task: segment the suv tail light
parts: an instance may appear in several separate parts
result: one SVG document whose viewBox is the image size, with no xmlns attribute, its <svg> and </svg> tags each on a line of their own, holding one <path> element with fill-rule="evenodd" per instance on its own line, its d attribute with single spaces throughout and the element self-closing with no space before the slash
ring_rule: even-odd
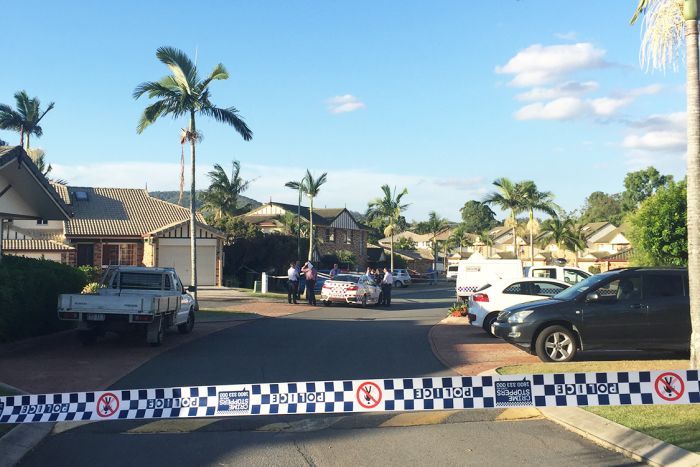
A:
<svg viewBox="0 0 700 467">
<path fill-rule="evenodd" d="M 483 293 L 476 293 L 472 295 L 472 300 L 475 302 L 489 302 L 489 298 L 487 294 Z"/>
</svg>

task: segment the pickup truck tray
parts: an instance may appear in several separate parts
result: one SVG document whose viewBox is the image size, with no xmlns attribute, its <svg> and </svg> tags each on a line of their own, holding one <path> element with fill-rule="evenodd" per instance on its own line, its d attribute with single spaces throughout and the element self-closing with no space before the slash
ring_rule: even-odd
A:
<svg viewBox="0 0 700 467">
<path fill-rule="evenodd" d="M 125 295 L 97 295 L 75 294 L 61 294 L 59 298 L 58 311 L 74 311 L 84 313 L 127 314 L 151 314 L 155 315 L 177 311 L 180 303 L 180 296 L 171 294 L 162 296 L 129 294 Z"/>
</svg>

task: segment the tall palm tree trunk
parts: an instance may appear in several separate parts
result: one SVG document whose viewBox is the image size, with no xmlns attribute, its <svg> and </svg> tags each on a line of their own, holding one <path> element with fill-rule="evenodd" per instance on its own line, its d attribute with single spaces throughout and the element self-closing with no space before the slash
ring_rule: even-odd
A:
<svg viewBox="0 0 700 467">
<path fill-rule="evenodd" d="M 687 218 L 688 240 L 688 259 L 690 298 L 691 322 L 692 332 L 690 346 L 691 353 L 690 360 L 690 367 L 696 369 L 700 367 L 700 227 L 698 223 L 700 219 L 700 102 L 698 48 L 698 28 L 697 15 L 694 11 L 693 19 L 685 19 L 686 43 L 687 83 L 687 136 L 688 140 L 687 153 Z"/>
<path fill-rule="evenodd" d="M 312 261 L 314 236 L 313 215 L 313 197 L 309 197 L 310 199 L 310 204 L 309 227 L 309 244 L 308 261 Z"/>
<path fill-rule="evenodd" d="M 392 224 L 390 240 L 390 270 L 393 275 L 394 267 L 394 233 L 393 224 Z"/>
<path fill-rule="evenodd" d="M 20 129 L 20 146 L 24 148 L 24 137 L 25 135 L 24 128 L 23 125 Z"/>
<path fill-rule="evenodd" d="M 297 221 L 297 260 L 300 260 L 301 256 L 300 241 L 300 236 L 301 232 L 300 229 L 300 209 L 301 205 L 302 195 L 301 184 L 298 191 L 298 198 Z"/>
<path fill-rule="evenodd" d="M 517 245 L 516 227 L 517 223 L 515 215 L 513 212 L 511 217 L 512 223 L 512 232 L 513 242 L 514 254 L 516 259 L 520 257 L 519 256 Z"/>
<path fill-rule="evenodd" d="M 28 131 L 26 134 L 26 145 L 25 149 L 27 150 L 30 149 L 30 134 Z"/>
<path fill-rule="evenodd" d="M 193 111 L 190 114 L 190 128 L 191 160 L 191 185 L 190 208 L 190 236 L 191 258 L 191 284 L 194 288 L 194 298 L 197 299 L 197 262 L 196 239 L 196 206 L 195 202 L 196 194 L 196 186 L 195 182 L 196 168 L 196 132 L 195 115 Z"/>
<path fill-rule="evenodd" d="M 529 215 L 530 221 L 529 232 L 530 254 L 530 266 L 534 266 L 534 246 L 533 242 L 534 230 L 534 214 L 532 210 L 531 209 Z"/>
</svg>

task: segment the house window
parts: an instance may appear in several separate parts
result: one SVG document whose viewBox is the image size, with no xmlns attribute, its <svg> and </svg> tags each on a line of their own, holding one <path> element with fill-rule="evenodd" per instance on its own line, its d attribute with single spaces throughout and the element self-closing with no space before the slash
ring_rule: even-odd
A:
<svg viewBox="0 0 700 467">
<path fill-rule="evenodd" d="M 335 229 L 329 228 L 330 229 L 326 229 L 326 240 L 329 242 L 334 242 L 335 240 Z"/>
<path fill-rule="evenodd" d="M 346 231 L 346 239 L 345 243 L 349 245 L 350 244 L 352 244 L 352 231 Z"/>
<path fill-rule="evenodd" d="M 39 225 L 47 225 L 48 223 L 49 222 L 45 219 L 37 219 L 36 224 Z"/>
<path fill-rule="evenodd" d="M 94 266 L 94 244 L 77 244 L 77 266 Z"/>
<path fill-rule="evenodd" d="M 102 251 L 102 266 L 119 265 L 135 265 L 135 244 L 104 244 Z"/>
<path fill-rule="evenodd" d="M 74 191 L 73 194 L 75 200 L 80 201 L 88 201 L 88 195 L 86 191 Z"/>
</svg>

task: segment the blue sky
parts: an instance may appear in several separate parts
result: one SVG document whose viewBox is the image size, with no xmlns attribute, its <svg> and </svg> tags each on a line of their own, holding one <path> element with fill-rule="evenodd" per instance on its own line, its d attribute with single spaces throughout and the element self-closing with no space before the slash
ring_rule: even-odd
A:
<svg viewBox="0 0 700 467">
<path fill-rule="evenodd" d="M 639 27 L 627 23 L 636 2 L 574 2 L 497 0 L 488 2 L 440 1 L 404 2 L 236 1 L 168 2 L 166 9 L 157 2 L 16 2 L 3 5 L 4 17 L 24 20 L 4 22 L 3 71 L 0 75 L 0 103 L 13 104 L 13 93 L 21 89 L 57 106 L 43 120 L 44 136 L 32 144 L 44 149 L 58 176 L 78 185 L 178 188 L 179 132 L 185 121 L 161 120 L 138 136 L 134 128 L 147 99 L 133 100 L 130 94 L 139 82 L 162 78 L 168 71 L 154 56 L 160 45 L 177 46 L 196 58 L 202 75 L 222 61 L 232 78 L 212 84 L 212 98 L 219 106 L 236 106 L 255 133 L 252 142 L 244 142 L 232 129 L 200 118 L 204 139 L 198 152 L 198 183 L 206 185 L 206 171 L 216 162 L 228 167 L 232 159 L 241 160 L 244 178 L 256 178 L 247 195 L 260 200 L 295 202 L 296 194 L 283 187 L 285 181 L 300 178 L 307 166 L 315 173 L 328 172 L 328 181 L 315 205 L 365 210 L 367 201 L 379 195 L 381 183 L 409 188 L 407 218 L 422 219 L 431 209 L 455 221 L 465 200 L 483 198 L 495 178 L 534 179 L 541 189 L 551 190 L 564 209 L 577 209 L 591 191 L 619 192 L 626 172 L 652 164 L 679 177 L 684 175 L 684 70 L 646 73 L 638 66 Z M 18 135 L 0 130 L 0 138 L 16 145 Z"/>
</svg>

